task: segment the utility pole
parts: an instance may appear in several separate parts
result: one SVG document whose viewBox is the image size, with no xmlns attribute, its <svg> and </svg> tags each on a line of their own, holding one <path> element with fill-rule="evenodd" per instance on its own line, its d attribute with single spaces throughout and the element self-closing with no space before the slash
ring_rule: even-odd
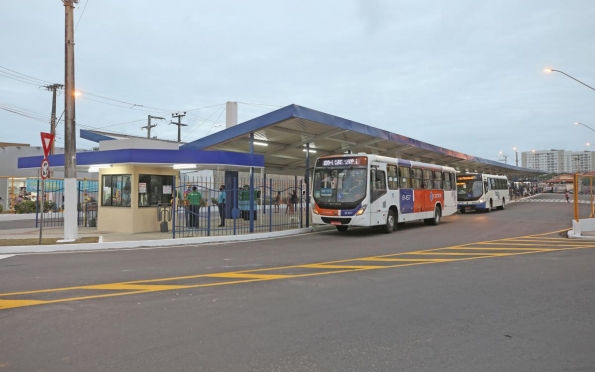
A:
<svg viewBox="0 0 595 372">
<path fill-rule="evenodd" d="M 56 100 L 57 90 L 64 88 L 64 85 L 58 84 L 54 84 L 45 86 L 46 90 L 52 91 L 53 95 L 52 101 L 51 124 L 50 133 L 55 136 L 56 133 L 56 125 L 57 127 L 56 118 Z M 54 154 L 55 146 L 55 141 L 52 141 L 52 145 L 49 153 L 50 155 Z"/>
<path fill-rule="evenodd" d="M 150 133 L 151 135 L 151 128 L 158 126 L 156 125 L 158 124 L 151 125 L 151 119 L 156 119 L 165 120 L 165 118 L 148 115 L 148 122 L 147 126 L 143 127 L 141 127 L 141 130 L 146 128 L 147 130 L 147 138 L 149 139 L 151 138 Z"/>
<path fill-rule="evenodd" d="M 178 113 L 172 114 L 172 118 L 177 118 L 179 122 L 175 123 L 170 121 L 170 124 L 173 124 L 178 126 L 178 143 L 181 143 L 181 127 L 183 126 L 187 126 L 186 124 L 182 124 L 180 119 L 186 115 L 186 112 L 182 112 L 184 113 L 182 114 Z"/>
<path fill-rule="evenodd" d="M 64 138 L 65 142 L 64 163 L 65 168 L 64 181 L 64 241 L 72 241 L 78 239 L 77 202 L 76 156 L 75 102 L 74 97 L 75 82 L 74 55 L 74 24 L 73 20 L 74 6 L 80 0 L 62 0 L 65 8 L 65 119 L 65 134 Z"/>
</svg>

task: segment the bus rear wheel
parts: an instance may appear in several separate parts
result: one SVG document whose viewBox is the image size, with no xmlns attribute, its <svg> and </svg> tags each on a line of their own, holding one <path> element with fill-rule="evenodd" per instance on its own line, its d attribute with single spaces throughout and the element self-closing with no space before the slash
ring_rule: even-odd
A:
<svg viewBox="0 0 595 372">
<path fill-rule="evenodd" d="M 383 231 L 383 232 L 389 234 L 395 231 L 396 229 L 396 219 L 395 214 L 392 209 L 388 211 L 386 226 L 385 224 Z"/>
<path fill-rule="evenodd" d="M 504 210 L 505 208 L 505 198 L 503 198 L 502 201 L 502 205 L 497 207 L 498 210 Z"/>
<path fill-rule="evenodd" d="M 337 230 L 340 232 L 346 232 L 348 230 L 348 226 L 336 226 Z"/>
<path fill-rule="evenodd" d="M 434 226 L 439 225 L 441 218 L 441 209 L 438 205 L 437 207 L 436 205 L 433 218 L 425 219 L 424 218 L 424 223 L 427 225 L 432 225 Z"/>
</svg>

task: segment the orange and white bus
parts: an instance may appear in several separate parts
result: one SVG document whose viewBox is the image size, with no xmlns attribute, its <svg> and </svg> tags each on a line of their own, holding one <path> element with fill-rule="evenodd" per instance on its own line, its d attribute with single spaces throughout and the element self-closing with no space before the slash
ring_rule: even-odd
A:
<svg viewBox="0 0 595 372">
<path fill-rule="evenodd" d="M 316 160 L 313 179 L 312 194 L 314 202 L 313 213 L 313 224 L 334 224 L 339 231 L 345 231 L 351 226 L 381 226 L 385 232 L 390 233 L 397 229 L 397 223 L 422 220 L 429 225 L 438 225 L 442 217 L 454 214 L 457 210 L 456 181 L 456 172 L 454 168 L 382 156 L 361 153 L 356 155 L 348 154 L 321 157 Z"/>
</svg>

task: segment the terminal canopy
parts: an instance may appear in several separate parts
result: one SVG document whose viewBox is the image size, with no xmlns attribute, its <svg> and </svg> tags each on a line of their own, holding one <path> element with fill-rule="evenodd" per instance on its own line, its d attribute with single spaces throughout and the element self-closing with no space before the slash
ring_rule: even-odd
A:
<svg viewBox="0 0 595 372">
<path fill-rule="evenodd" d="M 545 172 L 513 166 L 447 149 L 384 130 L 296 105 L 290 105 L 283 108 L 234 126 L 182 146 L 180 150 L 212 150 L 242 152 L 250 152 L 250 133 L 254 134 L 254 154 L 263 154 L 266 173 L 303 175 L 305 171 L 306 145 L 310 146 L 311 167 L 315 157 L 335 154 L 354 153 L 367 153 L 450 166 L 462 172 L 478 172 L 523 177 L 535 176 Z"/>
</svg>

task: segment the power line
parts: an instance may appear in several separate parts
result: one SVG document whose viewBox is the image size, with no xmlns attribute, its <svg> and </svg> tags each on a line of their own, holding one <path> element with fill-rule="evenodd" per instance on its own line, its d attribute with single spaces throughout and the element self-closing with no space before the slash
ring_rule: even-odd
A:
<svg viewBox="0 0 595 372">
<path fill-rule="evenodd" d="M 217 122 L 223 113 L 224 112 L 227 110 L 224 108 L 219 115 L 215 121 L 216 122 Z M 212 125 L 208 132 L 205 134 L 208 135 L 215 126 L 216 125 Z"/>
<path fill-rule="evenodd" d="M 206 119 L 200 124 L 197 126 L 186 135 L 183 139 L 184 140 L 187 138 L 206 121 L 210 119 L 211 115 L 212 116 L 219 111 L 220 108 L 223 107 L 223 111 L 225 111 L 225 103 L 220 105 L 219 106 L 221 107 L 216 110 Z"/>
<path fill-rule="evenodd" d="M 76 30 L 77 29 L 80 22 L 84 14 L 86 8 L 88 4 L 89 0 L 86 0 L 86 1 L 80 16 L 75 27 L 75 32 Z"/>
<path fill-rule="evenodd" d="M 3 66 L 0 66 L 0 68 L 11 72 L 15 74 L 22 75 L 23 77 L 42 82 L 45 84 L 51 84 L 51 82 L 36 78 L 29 75 L 24 74 L 14 70 L 7 68 Z"/>
</svg>

